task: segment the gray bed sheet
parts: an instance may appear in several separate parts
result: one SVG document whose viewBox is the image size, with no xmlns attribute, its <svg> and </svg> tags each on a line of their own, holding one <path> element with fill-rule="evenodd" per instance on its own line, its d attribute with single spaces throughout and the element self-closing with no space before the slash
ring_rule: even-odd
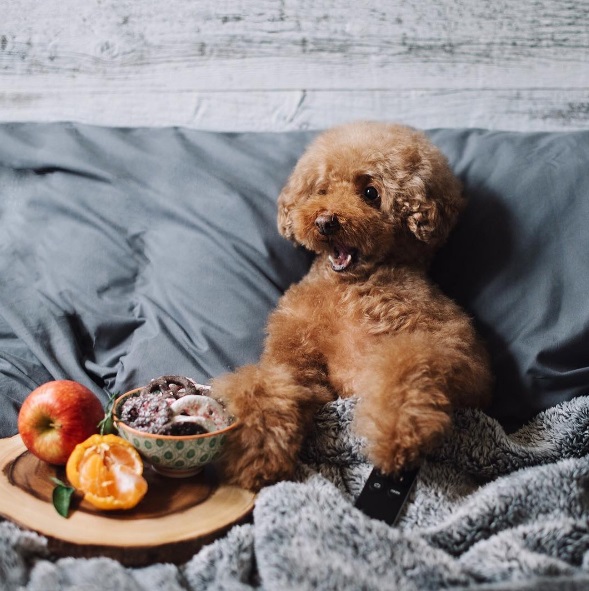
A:
<svg viewBox="0 0 589 591">
<path fill-rule="evenodd" d="M 0 124 L 0 437 L 15 433 L 18 408 L 34 387 L 51 379 L 73 379 L 88 385 L 106 402 L 109 395 L 136 387 L 161 374 L 184 374 L 202 381 L 257 359 L 262 347 L 265 319 L 284 290 L 305 273 L 311 257 L 282 239 L 275 228 L 276 200 L 284 181 L 314 132 L 229 134 L 177 129 L 112 129 L 73 124 Z M 455 232 L 432 266 L 432 277 L 473 316 L 491 352 L 496 381 L 494 403 L 489 413 L 507 425 L 520 425 L 542 410 L 589 391 L 589 231 L 589 132 L 528 134 L 466 129 L 441 129 L 428 131 L 464 183 L 470 204 Z"/>
</svg>

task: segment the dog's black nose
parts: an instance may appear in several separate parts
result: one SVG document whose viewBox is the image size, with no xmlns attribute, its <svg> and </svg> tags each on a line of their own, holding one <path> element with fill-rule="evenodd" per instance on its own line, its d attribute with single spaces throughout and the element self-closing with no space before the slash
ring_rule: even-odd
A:
<svg viewBox="0 0 589 591">
<path fill-rule="evenodd" d="M 315 219 L 315 224 L 319 231 L 323 235 L 329 235 L 333 234 L 337 232 L 340 226 L 339 220 L 335 214 L 321 214 Z"/>
</svg>

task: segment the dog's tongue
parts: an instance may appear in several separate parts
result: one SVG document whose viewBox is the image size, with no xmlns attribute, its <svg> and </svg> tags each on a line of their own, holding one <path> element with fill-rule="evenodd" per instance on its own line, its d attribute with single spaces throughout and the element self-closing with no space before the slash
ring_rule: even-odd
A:
<svg viewBox="0 0 589 591">
<path fill-rule="evenodd" d="M 352 260 L 352 253 L 344 246 L 338 245 L 334 245 L 333 255 L 329 255 L 329 259 L 331 263 L 333 270 L 338 272 L 346 269 L 350 264 Z"/>
</svg>

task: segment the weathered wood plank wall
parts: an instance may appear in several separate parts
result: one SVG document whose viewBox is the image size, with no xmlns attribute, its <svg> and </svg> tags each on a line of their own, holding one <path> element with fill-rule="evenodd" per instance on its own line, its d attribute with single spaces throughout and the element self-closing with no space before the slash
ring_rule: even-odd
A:
<svg viewBox="0 0 589 591">
<path fill-rule="evenodd" d="M 403 121 L 420 127 L 469 126 L 526 130 L 580 129 L 589 127 L 589 2 L 585 0 L 339 0 L 49 0 L 0 0 L 0 121 L 34 120 L 38 121 L 71 120 L 108 125 L 178 125 L 217 130 L 278 130 L 322 127 L 353 118 L 377 118 Z"/>
</svg>

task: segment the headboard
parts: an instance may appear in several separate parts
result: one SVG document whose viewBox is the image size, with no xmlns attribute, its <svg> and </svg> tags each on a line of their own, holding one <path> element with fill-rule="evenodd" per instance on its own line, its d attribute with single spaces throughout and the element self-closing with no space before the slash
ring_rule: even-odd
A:
<svg viewBox="0 0 589 591">
<path fill-rule="evenodd" d="M 0 22 L 0 121 L 73 121 L 112 126 L 178 126 L 221 131 L 274 131 L 321 128 L 350 119 L 369 118 L 401 121 L 421 128 L 466 127 L 528 131 L 574 130 L 586 127 L 589 121 L 589 5 L 583 0 L 544 0 L 535 3 L 439 0 L 339 0 L 257 0 L 248 2 L 165 0 L 110 0 L 82 2 L 75 0 L 7 0 L 2 3 Z"/>
</svg>

